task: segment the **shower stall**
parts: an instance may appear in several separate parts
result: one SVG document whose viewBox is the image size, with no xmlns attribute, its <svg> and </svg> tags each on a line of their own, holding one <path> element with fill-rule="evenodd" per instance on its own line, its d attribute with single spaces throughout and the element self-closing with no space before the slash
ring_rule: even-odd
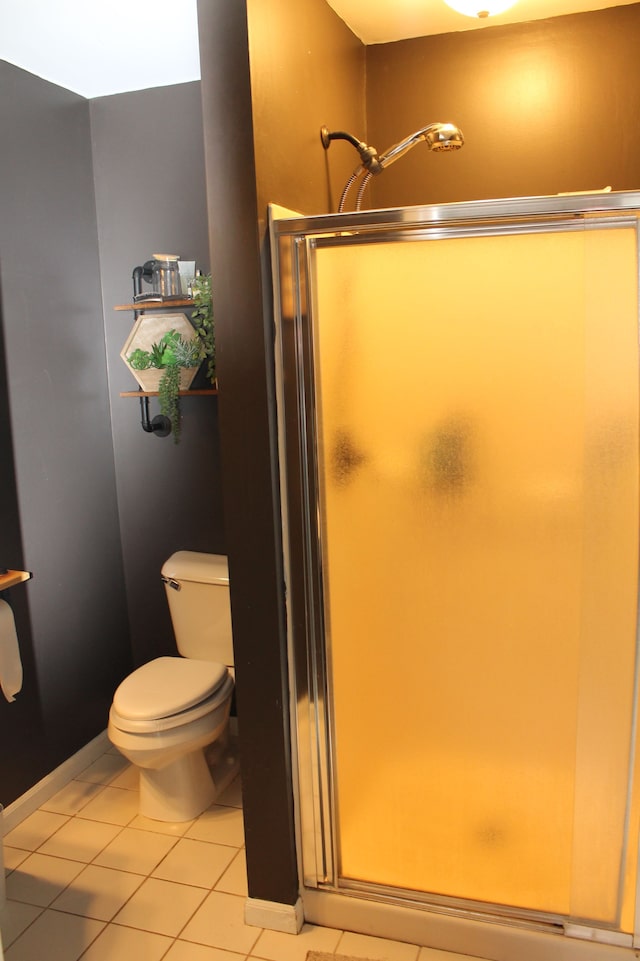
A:
<svg viewBox="0 0 640 961">
<path fill-rule="evenodd" d="M 639 487 L 638 244 L 640 194 L 617 193 L 495 201 L 310 217 L 272 208 L 279 430 L 302 899 L 307 919 L 487 958 L 546 958 L 583 958 L 587 938 L 595 959 L 631 957 L 640 941 L 636 904 L 639 799 L 636 752 Z"/>
</svg>

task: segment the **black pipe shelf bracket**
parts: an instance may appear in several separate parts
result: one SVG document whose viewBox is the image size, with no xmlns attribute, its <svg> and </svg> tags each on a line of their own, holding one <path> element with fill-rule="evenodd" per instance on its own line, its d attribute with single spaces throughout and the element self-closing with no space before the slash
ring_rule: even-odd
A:
<svg viewBox="0 0 640 961">
<path fill-rule="evenodd" d="M 154 433 L 159 437 L 167 437 L 171 432 L 171 420 L 163 414 L 159 414 L 150 419 L 149 406 L 149 396 L 140 396 L 141 422 L 142 429 L 147 433 Z"/>
</svg>

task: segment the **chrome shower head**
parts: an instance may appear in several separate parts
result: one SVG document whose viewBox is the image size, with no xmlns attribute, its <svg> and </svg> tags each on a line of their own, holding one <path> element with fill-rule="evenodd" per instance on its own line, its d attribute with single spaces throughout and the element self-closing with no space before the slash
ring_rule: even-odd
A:
<svg viewBox="0 0 640 961">
<path fill-rule="evenodd" d="M 444 123 L 440 124 L 434 124 L 425 137 L 426 142 L 430 149 L 440 151 L 459 150 L 464 144 L 464 137 L 461 130 L 455 125 L 450 123 Z"/>
<path fill-rule="evenodd" d="M 464 143 L 464 137 L 461 130 L 452 123 L 432 123 L 422 128 L 399 143 L 393 146 L 383 153 L 378 159 L 381 170 L 385 169 L 402 156 L 418 143 L 425 142 L 431 151 L 443 152 L 460 149 Z"/>
</svg>

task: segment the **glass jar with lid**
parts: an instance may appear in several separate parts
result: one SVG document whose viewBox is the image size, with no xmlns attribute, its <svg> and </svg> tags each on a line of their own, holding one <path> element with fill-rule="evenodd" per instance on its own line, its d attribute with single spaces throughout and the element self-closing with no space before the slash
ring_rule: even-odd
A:
<svg viewBox="0 0 640 961">
<path fill-rule="evenodd" d="M 179 269 L 178 264 L 179 256 L 172 254 L 153 254 L 152 267 L 152 276 L 151 280 L 153 292 L 160 295 L 164 298 L 177 297 L 181 297 L 181 289 Z"/>
</svg>

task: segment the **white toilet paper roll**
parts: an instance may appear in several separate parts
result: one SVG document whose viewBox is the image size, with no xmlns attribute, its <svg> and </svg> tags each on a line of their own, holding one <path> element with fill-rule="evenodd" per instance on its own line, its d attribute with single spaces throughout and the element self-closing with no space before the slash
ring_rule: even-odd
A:
<svg viewBox="0 0 640 961">
<path fill-rule="evenodd" d="M 22 689 L 23 673 L 13 612 L 5 601 L 0 600 L 0 686 L 7 701 L 11 702 L 15 700 L 14 695 Z"/>
</svg>

